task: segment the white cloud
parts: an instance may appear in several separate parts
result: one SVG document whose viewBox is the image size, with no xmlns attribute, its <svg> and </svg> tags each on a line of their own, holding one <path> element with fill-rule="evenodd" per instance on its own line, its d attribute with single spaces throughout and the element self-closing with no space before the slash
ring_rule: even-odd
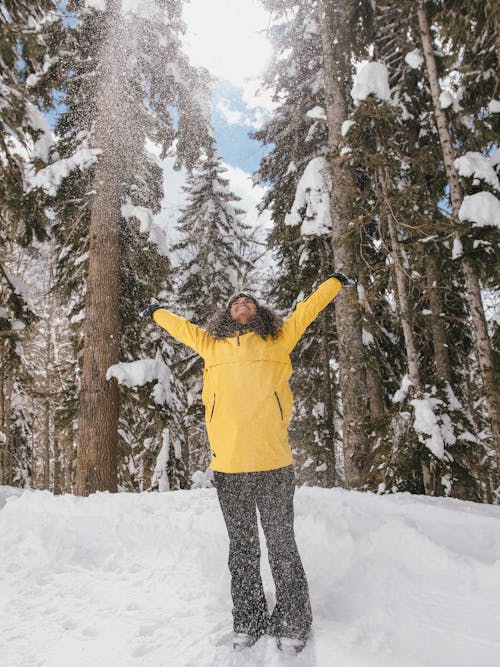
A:
<svg viewBox="0 0 500 667">
<path fill-rule="evenodd" d="M 228 81 L 243 90 L 244 103 L 251 108 L 272 109 L 269 93 L 258 93 L 260 79 L 271 57 L 272 47 L 265 34 L 269 21 L 269 13 L 258 0 L 239 0 L 235 3 L 224 0 L 192 0 L 184 5 L 183 17 L 187 25 L 187 33 L 184 38 L 185 49 L 193 65 L 203 66 L 219 80 Z"/>
<path fill-rule="evenodd" d="M 262 125 L 267 115 L 265 111 L 262 108 L 252 109 L 247 108 L 248 112 L 244 113 L 232 107 L 229 101 L 223 98 L 222 98 L 217 101 L 216 108 L 229 125 L 237 125 L 259 129 Z"/>
</svg>

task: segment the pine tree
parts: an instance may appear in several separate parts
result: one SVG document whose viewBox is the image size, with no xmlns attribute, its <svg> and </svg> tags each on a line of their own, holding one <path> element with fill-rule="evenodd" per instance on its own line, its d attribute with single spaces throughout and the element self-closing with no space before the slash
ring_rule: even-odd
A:
<svg viewBox="0 0 500 667">
<path fill-rule="evenodd" d="M 494 442 L 500 443 L 500 403 L 497 390 L 497 369 L 489 335 L 481 295 L 478 274 L 471 259 L 465 251 L 461 259 L 466 285 L 466 292 L 475 334 L 476 347 L 489 414 Z M 417 10 L 418 22 L 428 78 L 432 96 L 436 121 L 449 188 L 452 213 L 455 223 L 459 222 L 463 193 L 462 188 L 454 161 L 455 152 L 446 116 L 442 107 L 440 86 L 432 36 L 426 8 L 423 3 L 419 3 Z M 500 465 L 500 444 L 497 444 L 497 465 Z M 455 237 L 458 243 L 461 239 L 457 230 Z"/>
<path fill-rule="evenodd" d="M 294 224 L 290 224 L 290 217 L 299 184 L 310 163 L 328 153 L 321 47 L 319 36 L 320 29 L 315 12 L 316 3 L 308 1 L 285 3 L 272 1 L 265 3 L 275 19 L 270 31 L 275 48 L 272 65 L 266 75 L 266 84 L 272 91 L 278 105 L 270 121 L 254 134 L 255 138 L 273 148 L 262 160 L 255 178 L 271 184 L 260 206 L 270 210 L 273 223 L 268 242 L 279 270 L 268 286 L 269 294 L 283 311 L 293 307 L 298 296 L 305 296 L 334 269 L 332 255 L 324 236 L 302 234 L 302 222 L 309 224 L 306 210 L 297 211 Z M 335 454 L 335 445 L 339 426 L 336 384 L 338 379 L 330 364 L 336 344 L 336 331 L 331 310 L 327 309 L 308 330 L 293 352 L 294 374 L 291 381 L 296 408 L 290 429 L 290 437 L 298 469 L 299 481 L 330 486 L 337 482 L 338 463 Z"/>
<path fill-rule="evenodd" d="M 240 288 L 251 289 L 252 267 L 248 257 L 251 247 L 250 228 L 242 219 L 244 212 L 238 205 L 240 198 L 231 191 L 228 179 L 224 177 L 226 170 L 215 151 L 215 147 L 211 146 L 198 168 L 189 173 L 184 190 L 187 196 L 187 202 L 177 222 L 177 228 L 181 240 L 172 248 L 178 255 L 176 272 L 178 276 L 176 305 L 189 319 L 202 326 L 218 308 L 224 307 L 230 296 Z M 202 371 L 201 359 L 179 347 L 177 354 L 183 359 L 178 371 L 187 387 L 184 428 L 187 438 L 186 448 L 189 458 L 191 472 L 208 467 L 209 458 L 200 394 Z"/>
<path fill-rule="evenodd" d="M 369 184 L 368 195 L 358 195 L 360 208 L 367 208 L 360 220 L 371 218 L 378 223 L 365 226 L 369 235 L 371 227 L 378 233 L 373 240 L 385 244 L 393 266 L 409 371 L 408 379 L 415 393 L 408 397 L 408 382 L 404 392 L 397 392 L 398 415 L 390 417 L 388 451 L 379 444 L 375 449 L 372 472 L 386 470 L 385 488 L 405 488 L 416 492 L 464 494 L 472 499 L 478 499 L 477 474 L 482 453 L 480 442 L 469 432 L 474 430 L 474 418 L 459 404 L 451 387 L 460 387 L 464 380 L 459 371 L 452 373 L 448 349 L 442 350 L 453 327 L 444 328 L 443 314 L 463 317 L 463 303 L 442 298 L 437 289 L 439 282 L 456 280 L 449 260 L 450 276 L 445 273 L 446 262 L 440 265 L 442 275 L 437 275 L 436 258 L 440 244 L 435 242 L 446 235 L 447 224 L 438 206 L 446 180 L 440 171 L 439 154 L 432 123 L 432 104 L 425 84 L 415 85 L 419 72 L 408 65 L 417 61 L 415 53 L 405 65 L 411 45 L 407 23 L 400 33 L 394 33 L 394 10 L 402 12 L 402 8 L 378 7 L 375 24 L 375 35 L 378 57 L 387 56 L 395 99 L 391 105 L 369 98 L 360 104 L 352 116 L 354 124 L 347 137 L 351 154 L 364 183 Z M 377 289 L 390 296 L 390 283 L 381 271 L 373 265 Z M 470 348 L 455 345 L 451 351 L 452 357 L 458 357 L 455 368 L 463 368 Z M 428 321 L 428 312 L 434 321 L 429 330 L 419 311 L 428 298 L 430 310 L 422 309 Z M 443 447 L 433 448 L 428 436 L 432 432 Z M 381 456 L 387 456 L 388 467 L 381 463 Z M 421 419 L 424 410 L 427 416 L 426 423 Z M 447 256 L 441 251 L 441 261 Z M 414 420 L 409 419 L 414 410 Z"/>
<path fill-rule="evenodd" d="M 1 359 L 0 384 L 0 427 L 2 443 L 0 447 L 0 479 L 5 483 L 30 484 L 31 468 L 31 456 L 29 441 L 32 417 L 26 406 L 30 377 L 22 350 L 22 343 L 28 329 L 37 319 L 18 271 L 18 262 L 29 256 L 34 240 L 45 238 L 48 219 L 35 192 L 30 190 L 28 162 L 35 160 L 42 161 L 47 157 L 49 128 L 41 113 L 51 104 L 53 93 L 51 76 L 57 57 L 57 48 L 61 17 L 55 2 L 41 0 L 37 2 L 5 2 L 0 4 L 0 76 L 2 83 L 2 103 L 0 107 L 0 255 L 0 355 Z"/>
<path fill-rule="evenodd" d="M 155 293 L 168 286 L 169 268 L 163 233 L 155 224 L 152 216 L 160 210 L 162 169 L 146 148 L 146 139 L 161 146 L 162 155 L 176 139 L 178 163 L 192 166 L 207 135 L 206 76 L 190 67 L 179 46 L 181 2 L 159 2 L 147 12 L 138 5 L 133 13 L 121 14 L 119 4 L 111 1 L 102 13 L 81 2 L 69 3 L 76 19 L 67 29 L 65 49 L 66 59 L 60 72 L 61 87 L 66 108 L 55 127 L 60 138 L 51 155 L 52 162 L 35 176 L 38 187 L 44 189 L 56 214 L 55 232 L 59 245 L 59 281 L 65 293 L 81 345 L 81 318 L 85 316 L 84 324 L 76 489 L 80 493 L 90 493 L 98 488 L 117 489 L 117 468 L 118 424 L 118 390 L 115 379 L 106 380 L 107 369 L 122 359 L 155 358 L 154 344 L 138 333 L 137 307 Z M 119 456 L 126 459 L 131 437 L 121 441 Z M 176 108 L 179 116 L 174 120 L 171 109 Z"/>
<path fill-rule="evenodd" d="M 352 198 L 354 187 L 353 173 L 340 154 L 343 122 L 347 120 L 349 109 L 349 93 L 351 86 L 351 60 L 355 52 L 355 37 L 356 3 L 348 1 L 320 0 L 317 5 L 320 24 L 325 86 L 325 102 L 328 130 L 332 184 L 331 201 L 332 233 L 332 245 L 336 268 L 354 276 L 358 275 L 358 262 L 356 242 L 352 235 Z M 368 454 L 368 443 L 366 435 L 368 416 L 368 398 L 366 388 L 366 368 L 362 332 L 362 312 L 356 292 L 347 290 L 340 294 L 336 303 L 336 316 L 339 340 L 339 377 L 342 396 L 344 464 L 346 484 L 352 488 L 360 485 Z"/>
</svg>

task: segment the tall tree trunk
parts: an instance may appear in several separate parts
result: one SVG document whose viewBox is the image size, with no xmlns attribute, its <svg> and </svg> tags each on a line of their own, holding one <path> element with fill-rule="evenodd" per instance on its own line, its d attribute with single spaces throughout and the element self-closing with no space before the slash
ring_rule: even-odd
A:
<svg viewBox="0 0 500 667">
<path fill-rule="evenodd" d="M 334 397 L 331 389 L 332 383 L 330 363 L 330 351 L 328 339 L 329 330 L 327 314 L 323 311 L 320 315 L 320 324 L 322 333 L 321 342 L 322 384 L 322 395 L 324 407 L 323 422 L 325 435 L 325 439 L 322 438 L 324 447 L 324 461 L 328 467 L 324 477 L 325 484 L 329 487 L 335 486 L 337 480 L 336 469 L 335 447 L 334 440 L 335 436 L 334 423 Z"/>
<path fill-rule="evenodd" d="M 6 465 L 7 443 L 7 435 L 5 425 L 5 404 L 6 400 L 5 393 L 5 365 L 1 358 L 2 363 L 0 363 L 0 484 L 5 485 L 6 483 Z"/>
<path fill-rule="evenodd" d="M 43 489 L 48 490 L 50 489 L 50 400 L 47 395 L 43 400 L 43 423 L 42 434 L 43 456 Z"/>
<path fill-rule="evenodd" d="M 3 377 L 3 421 L 1 429 L 6 439 L 2 446 L 4 454 L 3 459 L 3 484 L 7 485 L 11 485 L 13 481 L 13 450 L 14 436 L 12 426 L 12 398 L 13 384 L 11 376 L 9 372 L 9 367 L 6 363 L 7 367 L 4 372 Z"/>
<path fill-rule="evenodd" d="M 381 189 L 384 205 L 386 209 L 386 219 L 389 233 L 391 248 L 391 257 L 394 268 L 394 272 L 396 280 L 397 296 L 405 344 L 409 375 L 413 387 L 416 392 L 420 392 L 422 388 L 421 383 L 418 356 L 412 324 L 411 317 L 411 311 L 406 284 L 406 276 L 404 268 L 401 261 L 401 251 L 397 231 L 397 222 L 394 218 L 391 210 L 387 185 L 388 178 L 387 174 L 379 171 L 378 177 L 379 187 Z"/>
<path fill-rule="evenodd" d="M 426 257 L 427 293 L 431 314 L 431 324 L 436 372 L 439 379 L 444 380 L 451 384 L 451 371 L 449 359 L 447 339 L 445 323 L 443 317 L 443 302 L 440 295 L 439 288 L 439 272 L 436 255 L 431 251 Z"/>
<path fill-rule="evenodd" d="M 500 469 L 500 396 L 496 382 L 496 373 L 494 356 L 488 332 L 478 277 L 472 263 L 465 254 L 462 258 L 462 264 L 466 286 L 466 294 L 474 327 L 476 347 L 491 424 L 493 439 L 497 455 L 497 464 Z M 420 0 L 417 9 L 417 13 L 422 44 L 433 102 L 434 112 L 449 186 L 453 217 L 455 222 L 459 223 L 458 215 L 462 200 L 462 193 L 458 174 L 454 166 L 454 156 L 452 143 L 445 116 L 439 101 L 440 91 L 439 80 L 434 53 L 433 43 L 424 3 Z"/>
<path fill-rule="evenodd" d="M 107 20 L 107 27 L 101 49 L 95 130 L 95 143 L 102 151 L 95 169 L 95 195 L 91 211 L 89 258 L 87 286 L 84 348 L 83 354 L 75 492 L 81 496 L 100 490 L 117 491 L 117 457 L 119 401 L 118 387 L 115 379 L 108 381 L 106 377 L 107 368 L 119 361 L 120 335 L 120 250 L 122 150 L 120 146 L 120 82 L 123 75 L 123 57 L 119 33 L 121 20 L 117 0 L 108 3 L 108 11 L 102 20 Z"/>
<path fill-rule="evenodd" d="M 377 357 L 372 352 L 372 345 L 365 345 L 366 375 L 366 380 L 369 410 L 371 420 L 378 420 L 384 415 L 385 411 L 383 390 L 380 373 L 380 368 Z M 373 340 L 375 340 L 374 332 L 370 322 L 370 307 L 366 296 L 369 287 L 367 277 L 365 271 L 359 271 L 359 283 L 362 290 L 360 300 L 360 305 L 363 311 L 364 315 L 362 326 Z"/>
<path fill-rule="evenodd" d="M 337 470 L 335 450 L 335 426 L 334 422 L 335 416 L 336 390 L 332 395 L 332 371 L 330 366 L 331 354 L 329 342 L 330 327 L 329 324 L 329 318 L 326 312 L 322 311 L 320 315 L 321 337 L 322 393 L 322 398 L 324 406 L 323 423 L 323 427 L 324 433 L 321 438 L 323 446 L 323 459 L 327 466 L 327 470 L 323 478 L 326 486 L 331 487 L 335 486 L 337 482 Z M 319 248 L 320 258 L 320 274 L 322 279 L 326 279 L 328 272 L 328 266 L 327 249 L 326 244 L 321 243 Z"/>
<path fill-rule="evenodd" d="M 54 434 L 53 447 L 53 457 L 54 461 L 53 466 L 53 493 L 57 495 L 62 493 L 61 459 L 60 461 L 61 454 L 58 437 Z"/>
<path fill-rule="evenodd" d="M 335 308 L 339 345 L 339 366 L 343 413 L 343 437 L 345 480 L 346 487 L 359 487 L 368 455 L 365 431 L 367 419 L 367 400 L 365 362 L 362 339 L 361 312 L 356 289 L 342 289 L 336 300 Z M 351 0 L 319 0 L 318 6 L 323 56 L 326 110 L 329 138 L 329 147 L 332 153 L 337 150 L 341 139 L 341 126 L 347 115 L 347 98 L 351 76 L 351 25 L 353 21 L 355 2 Z M 356 249 L 354 243 L 347 235 L 351 214 L 351 202 L 354 189 L 352 175 L 348 167 L 333 159 L 331 163 L 332 186 L 331 203 L 332 235 L 332 246 L 336 268 L 352 275 L 357 275 Z"/>
</svg>

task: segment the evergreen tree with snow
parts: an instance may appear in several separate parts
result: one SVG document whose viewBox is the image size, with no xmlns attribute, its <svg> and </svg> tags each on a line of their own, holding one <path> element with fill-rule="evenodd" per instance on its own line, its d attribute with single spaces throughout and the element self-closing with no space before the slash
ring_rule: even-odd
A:
<svg viewBox="0 0 500 667">
<path fill-rule="evenodd" d="M 358 101 L 344 142 L 358 174 L 357 212 L 365 239 L 365 256 L 373 289 L 368 292 L 370 301 L 377 292 L 378 300 L 394 324 L 391 328 L 378 317 L 373 323 L 377 347 L 387 356 L 387 331 L 392 329 L 404 345 L 405 361 L 395 349 L 390 353 L 391 365 L 382 366 L 384 383 L 393 397 L 397 395 L 398 416 L 392 417 L 393 407 L 378 426 L 379 432 L 387 435 L 387 450 L 378 442 L 373 451 L 374 459 L 369 477 L 372 481 L 386 469 L 380 458 L 387 456 L 389 474 L 383 488 L 398 488 L 435 494 L 455 494 L 475 499 L 480 496 L 478 479 L 482 473 L 483 444 L 471 431 L 477 430 L 474 418 L 466 407 L 471 397 L 463 391 L 471 345 L 469 330 L 460 325 L 464 320 L 463 282 L 453 266 L 449 250 L 449 224 L 439 207 L 447 181 L 441 167 L 441 152 L 434 129 L 432 100 L 420 69 L 422 58 L 416 45 L 413 50 L 409 37 L 412 33 L 418 46 L 418 31 L 409 32 L 408 27 L 395 34 L 393 29 L 394 11 L 402 10 L 382 3 L 375 16 L 375 41 L 378 56 L 389 63 L 388 72 L 380 62 L 370 63 L 359 75 L 353 91 Z M 405 406 L 401 405 L 400 393 L 390 389 L 390 383 L 395 381 L 394 370 L 402 367 L 401 361 L 407 362 L 411 392 L 404 391 Z M 386 260 L 384 264 L 374 264 L 374 244 Z M 394 301 L 397 305 L 396 318 L 390 317 Z M 454 291 L 444 291 L 447 283 L 453 284 Z M 396 368 L 394 351 L 400 360 Z M 463 402 L 457 401 L 454 390 Z"/>
<path fill-rule="evenodd" d="M 162 173 L 159 162 L 176 140 L 177 162 L 192 167 L 208 135 L 206 74 L 192 68 L 181 50 L 179 36 L 183 30 L 180 1 L 174 0 L 124 6 L 115 0 L 95 5 L 79 1 L 67 4 L 74 17 L 66 31 L 65 58 L 59 73 L 65 108 L 56 125 L 58 141 L 52 151 L 50 164 L 36 173 L 36 184 L 56 213 L 55 233 L 59 247 L 59 280 L 72 315 L 80 348 L 81 378 L 78 406 L 78 450 L 75 489 L 81 495 L 100 489 L 113 490 L 130 482 L 128 460 L 131 442 L 135 442 L 139 424 L 149 423 L 149 430 L 141 442 L 154 442 L 158 453 L 161 446 L 161 417 L 151 404 L 145 408 L 123 392 L 121 415 L 117 380 L 106 372 L 121 360 L 128 362 L 138 358 L 156 358 L 155 342 L 138 333 L 136 318 L 138 305 L 169 287 L 169 265 L 164 232 L 155 224 L 154 215 L 159 212 L 162 195 Z"/>
<path fill-rule="evenodd" d="M 218 308 L 223 308 L 232 294 L 240 288 L 252 289 L 252 265 L 249 259 L 251 248 L 251 228 L 243 221 L 244 211 L 239 206 L 240 198 L 231 191 L 225 167 L 212 144 L 197 168 L 189 174 L 184 189 L 188 200 L 176 224 L 181 239 L 172 247 L 177 256 L 176 306 L 189 319 L 200 325 L 204 325 Z M 188 440 L 187 448 L 191 472 L 208 467 L 209 460 L 205 429 L 203 425 L 203 412 L 199 394 L 201 386 L 202 361 L 177 343 L 177 354 L 183 358 L 180 374 L 187 388 L 184 427 Z"/>
<path fill-rule="evenodd" d="M 277 106 L 272 118 L 253 134 L 254 138 L 273 149 L 262 159 L 254 178 L 270 185 L 261 203 L 261 209 L 270 209 L 273 226 L 267 241 L 279 269 L 267 287 L 269 296 L 283 310 L 291 308 L 299 295 L 306 296 L 320 280 L 334 269 L 328 241 L 331 231 L 327 226 L 331 223 L 318 220 L 316 207 L 308 207 L 306 199 L 296 200 L 302 176 L 328 153 L 321 47 L 315 1 L 302 1 L 289 3 L 265 2 L 275 21 L 269 30 L 275 49 L 272 62 L 265 79 L 265 84 L 273 93 Z M 290 436 L 298 466 L 298 477 L 301 482 L 331 486 L 339 480 L 334 446 L 339 429 L 336 385 L 338 380 L 329 360 L 335 355 L 336 333 L 332 311 L 328 308 L 310 327 L 294 351 L 294 365 L 298 370 L 291 378 L 297 408 L 296 417 L 291 423 Z M 328 199 L 329 193 L 319 182 L 316 195 Z M 308 228 L 313 233 L 301 233 Z M 296 214 L 289 215 L 295 206 Z"/>
<path fill-rule="evenodd" d="M 48 218 L 37 195 L 30 187 L 31 165 L 47 160 L 50 143 L 50 129 L 42 114 L 52 103 L 54 93 L 52 75 L 58 55 L 58 46 L 61 24 L 61 16 L 56 3 L 51 0 L 40 0 L 36 2 L 0 2 L 0 73 L 2 102 L 0 106 L 0 409 L 0 428 L 2 443 L 0 447 L 0 483 L 13 483 L 25 486 L 31 483 L 31 453 L 29 436 L 32 428 L 32 412 L 27 406 L 32 378 L 24 355 L 23 344 L 27 333 L 38 320 L 20 269 L 33 253 L 32 248 L 35 242 L 46 237 Z"/>
</svg>

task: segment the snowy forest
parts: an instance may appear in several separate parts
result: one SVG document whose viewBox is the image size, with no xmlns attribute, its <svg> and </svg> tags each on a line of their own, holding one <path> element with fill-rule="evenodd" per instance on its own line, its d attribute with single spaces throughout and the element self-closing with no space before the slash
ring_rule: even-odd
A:
<svg viewBox="0 0 500 667">
<path fill-rule="evenodd" d="M 270 214 L 270 229 L 253 229 L 229 182 L 211 122 L 212 75 L 205 69 L 192 65 L 183 48 L 183 0 L 9 0 L 0 2 L 0 484 L 87 496 L 96 491 L 163 491 L 210 486 L 209 455 L 200 396 L 203 367 L 200 358 L 137 313 L 151 298 L 200 325 L 238 289 L 250 289 L 284 317 L 335 269 L 357 278 L 357 288 L 342 291 L 306 332 L 293 354 L 295 406 L 290 431 L 298 485 L 368 490 L 380 494 L 402 492 L 500 504 L 500 397 L 498 378 L 498 229 L 500 225 L 500 3 L 496 0 L 261 0 L 270 17 L 268 31 L 274 51 L 262 85 L 274 99 L 274 112 L 251 136 L 262 145 L 262 158 L 252 180 L 266 190 L 259 209 Z M 169 186 L 164 187 L 162 163 L 168 155 L 185 174 L 186 203 L 167 227 L 159 214 Z"/>
</svg>

